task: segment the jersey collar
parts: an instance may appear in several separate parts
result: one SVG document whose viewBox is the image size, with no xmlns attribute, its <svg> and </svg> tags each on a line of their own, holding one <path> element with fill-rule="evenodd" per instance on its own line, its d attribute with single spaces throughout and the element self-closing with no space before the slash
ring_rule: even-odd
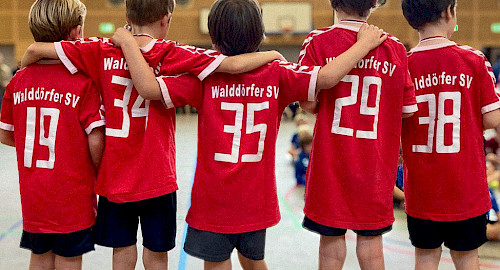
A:
<svg viewBox="0 0 500 270">
<path fill-rule="evenodd" d="M 355 32 L 359 32 L 360 27 L 367 22 L 355 20 L 341 20 L 340 22 L 334 25 L 334 27 L 349 30 Z"/>
<path fill-rule="evenodd" d="M 140 48 L 143 53 L 147 53 L 148 52 L 153 48 L 156 43 L 157 39 L 152 39 L 149 44 L 144 47 Z"/>
<path fill-rule="evenodd" d="M 426 45 L 425 44 L 426 42 L 424 41 L 419 43 L 419 45 L 411 50 L 410 49 L 410 53 L 416 52 L 425 51 L 443 48 L 456 45 L 456 43 L 447 39 L 443 39 L 442 42 L 436 44 Z"/>
</svg>

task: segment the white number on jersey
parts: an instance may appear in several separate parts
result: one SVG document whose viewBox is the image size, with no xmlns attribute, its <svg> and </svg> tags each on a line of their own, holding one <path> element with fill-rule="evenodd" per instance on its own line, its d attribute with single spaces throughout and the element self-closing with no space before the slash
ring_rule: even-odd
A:
<svg viewBox="0 0 500 270">
<path fill-rule="evenodd" d="M 371 131 L 359 130 L 356 131 L 356 138 L 371 139 L 377 139 L 377 132 L 379 112 L 379 107 L 382 82 L 381 78 L 373 76 L 367 76 L 363 78 L 362 92 L 361 94 L 360 115 L 374 116 L 373 128 Z M 348 83 L 351 83 L 351 95 L 347 97 L 339 98 L 335 101 L 335 107 L 332 127 L 331 132 L 335 134 L 343 135 L 353 137 L 354 135 L 354 129 L 340 126 L 342 107 L 354 105 L 357 103 L 358 94 L 360 79 L 358 75 L 347 75 L 340 81 Z M 369 93 L 371 84 L 376 86 L 376 100 L 375 107 L 368 107 L 368 101 Z"/>
<path fill-rule="evenodd" d="M 111 137 L 126 138 L 129 136 L 130 126 L 130 117 L 128 111 L 128 106 L 130 102 L 131 95 L 133 87 L 133 83 L 131 79 L 113 75 L 112 79 L 112 83 L 118 85 L 124 86 L 126 87 L 124 92 L 123 99 L 114 99 L 114 106 L 122 109 L 123 113 L 123 120 L 121 129 L 115 129 L 106 127 L 106 135 Z M 141 96 L 138 96 L 132 107 L 131 111 L 132 117 L 147 117 L 149 110 L 149 105 L 150 101 L 148 100 L 145 101 Z M 144 102 L 145 103 L 144 108 L 140 108 Z"/>
<path fill-rule="evenodd" d="M 233 126 L 229 125 L 224 125 L 224 132 L 233 134 L 231 154 L 215 153 L 214 160 L 218 161 L 234 163 L 238 164 L 241 140 L 241 130 L 243 126 L 243 120 L 244 104 L 240 103 L 233 103 L 221 102 L 221 110 L 235 111 L 235 123 Z M 255 124 L 254 118 L 255 112 L 261 111 L 269 109 L 269 101 L 260 103 L 247 103 L 247 110 L 246 134 L 250 134 L 259 132 L 260 136 L 258 144 L 258 149 L 256 154 L 243 154 L 241 160 L 243 162 L 261 162 L 264 149 L 264 144 L 267 131 L 267 124 Z"/>
<path fill-rule="evenodd" d="M 437 113 L 436 142 L 436 153 L 456 153 L 460 152 L 460 126 L 461 96 L 461 92 L 440 92 L 438 99 L 438 106 L 436 106 L 436 94 L 431 94 L 421 95 L 416 97 L 418 103 L 428 102 L 429 116 L 423 117 L 419 117 L 419 125 L 428 125 L 428 137 L 426 145 L 412 145 L 412 152 L 427 153 L 432 153 L 435 134 L 436 118 Z M 445 124 L 452 124 L 452 145 L 445 145 Z M 445 115 L 445 104 L 447 100 L 451 101 L 453 105 L 453 111 L 451 115 Z"/>
<path fill-rule="evenodd" d="M 57 128 L 60 113 L 59 109 L 53 108 L 40 108 L 40 122 L 39 145 L 48 147 L 49 153 L 49 160 L 36 160 L 36 166 L 38 168 L 53 169 L 55 161 L 55 148 Z M 27 110 L 26 131 L 24 155 L 24 166 L 28 168 L 32 168 L 35 139 L 35 134 L 37 114 L 37 108 L 33 107 L 28 107 Z M 46 117 L 50 117 L 48 136 L 45 138 L 45 121 Z"/>
</svg>

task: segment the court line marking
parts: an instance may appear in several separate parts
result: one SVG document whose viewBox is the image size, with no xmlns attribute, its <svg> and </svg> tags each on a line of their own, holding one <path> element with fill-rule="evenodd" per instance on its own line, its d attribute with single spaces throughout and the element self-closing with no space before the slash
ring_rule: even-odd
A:
<svg viewBox="0 0 500 270">
<path fill-rule="evenodd" d="M 15 230 L 22 225 L 22 220 L 23 219 L 19 220 L 10 227 L 9 228 L 9 229 L 1 234 L 0 235 L 0 242 L 9 234 L 13 232 Z"/>
<path fill-rule="evenodd" d="M 182 236 L 179 259 L 178 264 L 178 270 L 184 270 L 186 269 L 187 261 L 187 254 L 184 250 L 183 247 L 185 243 L 187 234 L 188 225 L 184 218 L 184 220 Z M 184 216 L 186 217 L 190 207 L 191 205 L 191 195 L 196 171 L 197 163 L 197 155 L 195 155 L 195 160 L 192 172 L 191 182 L 187 200 L 187 208 L 186 213 Z"/>
</svg>

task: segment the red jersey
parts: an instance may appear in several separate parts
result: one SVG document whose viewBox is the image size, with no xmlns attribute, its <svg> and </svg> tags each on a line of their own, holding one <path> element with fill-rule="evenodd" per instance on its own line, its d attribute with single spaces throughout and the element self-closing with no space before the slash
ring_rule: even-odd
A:
<svg viewBox="0 0 500 270">
<path fill-rule="evenodd" d="M 208 77 L 201 86 L 198 81 L 185 75 L 178 78 L 164 77 L 159 79 L 166 105 L 170 108 L 190 104 L 198 109 L 198 151 L 197 164 L 191 200 L 191 206 L 186 218 L 189 226 L 197 229 L 219 233 L 241 233 L 265 229 L 278 223 L 280 219 L 276 189 L 275 168 L 275 146 L 282 113 L 288 104 L 298 100 L 314 100 L 317 76 L 319 67 L 312 68 L 289 63 L 275 61 L 251 72 L 239 75 L 217 74 Z"/>
<path fill-rule="evenodd" d="M 24 230 L 33 233 L 69 233 L 89 228 L 95 223 L 96 201 L 94 190 L 96 175 L 90 155 L 87 136 L 93 129 L 104 125 L 104 121 L 100 113 L 100 95 L 91 80 L 79 74 L 72 76 L 61 64 L 34 64 L 18 72 L 7 87 L 1 108 L 0 128 L 14 132 L 17 155 Z"/>
<path fill-rule="evenodd" d="M 56 50 L 61 60 L 71 72 L 81 71 L 90 76 L 101 90 L 106 118 L 106 145 L 96 188 L 98 194 L 106 197 L 111 201 L 120 203 L 143 200 L 160 196 L 177 190 L 175 163 L 175 110 L 165 108 L 161 102 L 145 100 L 139 96 L 133 85 L 126 61 L 121 50 L 110 43 L 108 39 L 91 38 L 93 39 L 56 43 Z M 157 74 L 174 74 L 188 71 L 203 79 L 215 70 L 225 57 L 214 51 L 201 49 L 163 40 L 152 40 L 150 44 L 141 49 L 145 58 Z"/>
<path fill-rule="evenodd" d="M 318 96 L 317 117 L 306 184 L 305 205 L 304 214 L 312 220 L 326 226 L 340 228 L 366 230 L 380 229 L 391 225 L 394 220 L 393 213 L 392 194 L 397 173 L 401 128 L 402 113 L 414 113 L 417 109 L 413 86 L 408 73 L 405 47 L 395 38 L 391 36 L 381 45 L 372 51 L 363 59 L 331 91 L 321 91 Z M 348 24 L 343 22 L 336 25 L 311 32 L 305 41 L 299 59 L 301 64 L 322 66 L 350 48 L 356 41 L 361 22 Z"/>
<path fill-rule="evenodd" d="M 441 221 L 456 221 L 465 220 L 486 213 L 491 206 L 486 177 L 483 137 L 483 114 L 500 108 L 500 100 L 495 90 L 494 78 L 491 74 L 491 66 L 482 53 L 467 46 L 460 46 L 444 38 L 442 44 L 418 46 L 409 53 L 409 67 L 416 90 L 419 112 L 412 117 L 403 121 L 403 150 L 405 163 L 408 169 L 408 177 L 404 184 L 407 213 L 411 216 L 422 219 Z"/>
</svg>

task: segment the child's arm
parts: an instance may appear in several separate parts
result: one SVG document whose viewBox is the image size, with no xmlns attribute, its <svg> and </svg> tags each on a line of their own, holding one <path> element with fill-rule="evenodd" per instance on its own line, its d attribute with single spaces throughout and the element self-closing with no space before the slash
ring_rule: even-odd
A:
<svg viewBox="0 0 500 270">
<path fill-rule="evenodd" d="M 104 127 L 100 127 L 98 128 L 94 128 L 90 134 L 88 136 L 88 143 L 91 157 L 96 173 L 99 169 L 100 165 L 103 151 L 104 147 L 104 136 L 105 138 L 104 131 Z"/>
<path fill-rule="evenodd" d="M 312 114 L 316 114 L 316 110 L 317 102 L 315 101 L 300 101 L 299 103 L 301 108 L 305 111 Z"/>
<path fill-rule="evenodd" d="M 143 57 L 139 47 L 135 40 L 129 31 L 119 28 L 115 33 L 112 39 L 114 44 L 120 46 L 126 59 L 133 82 L 135 87 L 141 96 L 146 99 L 155 100 L 161 99 L 161 91 L 155 76 L 151 69 Z M 215 72 L 222 72 L 235 74 L 247 72 L 253 70 L 274 60 L 284 60 L 282 55 L 274 51 L 268 52 L 259 52 L 233 56 L 225 58 Z"/>
<path fill-rule="evenodd" d="M 55 48 L 54 43 L 35 42 L 29 46 L 22 59 L 21 63 L 21 67 L 25 67 L 38 61 L 44 58 L 53 59 L 59 59 Z"/>
<path fill-rule="evenodd" d="M 216 72 L 226 73 L 233 74 L 238 74 L 248 72 L 260 67 L 266 64 L 275 60 L 286 61 L 286 60 L 279 52 L 275 51 L 268 51 L 266 52 L 257 52 L 249 53 L 228 57 L 224 59 L 224 60 L 215 71 Z"/>
<path fill-rule="evenodd" d="M 372 25 L 363 24 L 358 34 L 358 41 L 353 46 L 320 69 L 318 76 L 316 88 L 316 95 L 320 89 L 329 89 L 335 86 L 342 78 L 348 74 L 355 65 L 373 49 L 377 47 L 387 39 L 387 35 L 383 35 L 383 31 Z M 314 114 L 316 113 L 317 101 L 300 101 L 300 107 L 307 112 Z"/>
<path fill-rule="evenodd" d="M 319 70 L 318 76 L 316 90 L 327 89 L 334 87 L 345 76 L 349 73 L 356 64 L 372 50 L 379 46 L 381 44 L 387 39 L 387 35 L 384 35 L 382 30 L 375 26 L 371 25 L 363 24 L 358 34 L 358 41 L 345 52 L 340 55 Z"/>
<path fill-rule="evenodd" d="M 0 142 L 3 144 L 10 146 L 15 147 L 15 145 L 14 132 L 8 131 L 1 129 L 0 130 Z"/>
<path fill-rule="evenodd" d="M 495 128 L 499 126 L 500 126 L 500 109 L 496 109 L 496 110 L 486 113 L 483 116 L 483 127 L 485 130 L 488 129 Z"/>
</svg>

